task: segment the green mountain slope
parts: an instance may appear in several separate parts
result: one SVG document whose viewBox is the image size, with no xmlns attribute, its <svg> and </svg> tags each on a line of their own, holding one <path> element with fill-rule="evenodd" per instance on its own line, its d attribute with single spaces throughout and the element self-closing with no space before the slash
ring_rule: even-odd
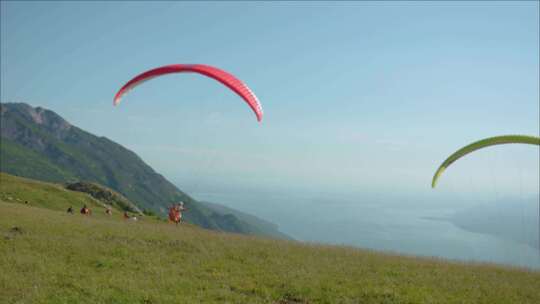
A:
<svg viewBox="0 0 540 304">
<path fill-rule="evenodd" d="M 4 173 L 0 173 L 0 200 L 7 202 L 19 203 L 27 205 L 59 211 L 66 211 L 68 207 L 72 206 L 77 212 L 85 205 L 92 209 L 100 209 L 104 212 L 105 208 L 104 206 L 105 202 L 94 198 L 86 193 L 71 191 L 66 189 L 61 185 L 53 184 L 9 175 Z"/>
<path fill-rule="evenodd" d="M 283 241 L 208 231 L 189 225 L 178 226 L 154 220 L 126 221 L 119 216 L 85 216 L 31 206 L 17 201 L 5 202 L 2 196 L 0 203 L 0 303 L 367 303 L 540 303 L 540 272 L 488 265 L 449 262 L 433 259 L 406 257 L 344 247 L 309 245 L 288 241 Z M 50 200 L 60 200 L 55 191 Z"/>
<path fill-rule="evenodd" d="M 141 209 L 148 209 L 164 216 L 168 207 L 172 202 L 184 201 L 189 211 L 185 213 L 185 219 L 189 222 L 210 229 L 250 234 L 253 230 L 248 225 L 230 214 L 221 213 L 199 204 L 155 171 L 133 152 L 106 138 L 95 136 L 70 124 L 54 112 L 39 107 L 35 108 L 23 103 L 0 103 L 1 122 L 0 170 L 15 175 L 47 181 L 60 183 L 83 181 L 101 184 L 110 188 L 123 195 Z"/>
<path fill-rule="evenodd" d="M 230 214 L 235 217 L 240 221 L 244 223 L 245 229 L 248 234 L 259 235 L 263 235 L 277 238 L 282 239 L 292 239 L 292 238 L 280 232 L 277 225 L 259 218 L 250 214 L 245 213 L 219 204 L 208 202 L 201 201 L 198 203 L 210 209 L 223 214 Z"/>
<path fill-rule="evenodd" d="M 121 193 L 141 207 L 163 212 L 163 208 L 173 202 L 181 199 L 191 203 L 191 199 L 146 164 L 133 152 L 103 137 L 97 137 L 70 124 L 55 113 L 42 108 L 34 108 L 25 104 L 15 104 L 7 103 L 1 105 L 1 131 L 3 152 L 2 159 L 2 164 L 7 163 L 7 167 L 2 167 L 2 171 L 48 181 L 64 181 L 68 177 L 95 182 L 105 185 Z M 34 175 L 33 163 L 25 159 L 21 159 L 19 152 L 25 150 L 24 154 L 31 156 L 40 155 L 40 163 L 47 169 L 43 159 L 47 161 L 49 167 L 58 170 L 52 170 L 51 175 L 47 176 L 45 170 L 40 170 Z M 4 149 L 4 139 L 9 147 Z"/>
<path fill-rule="evenodd" d="M 2 138 L 0 146 L 0 167 L 2 171 L 7 172 L 21 176 L 31 177 L 40 180 L 45 180 L 58 182 L 77 179 L 74 175 L 64 170 L 50 162 L 46 157 L 6 138 Z M 26 165 L 20 166 L 25 163 L 32 164 L 30 165 Z"/>
</svg>

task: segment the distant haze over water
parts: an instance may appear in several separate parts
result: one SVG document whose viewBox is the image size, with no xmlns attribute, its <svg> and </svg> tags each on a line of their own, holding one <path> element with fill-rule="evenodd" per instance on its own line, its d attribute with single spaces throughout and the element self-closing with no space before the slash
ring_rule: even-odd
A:
<svg viewBox="0 0 540 304">
<path fill-rule="evenodd" d="M 469 210 L 461 206 L 449 209 L 449 203 L 442 206 L 431 204 L 433 208 L 425 208 L 425 202 L 419 201 L 416 205 L 404 201 L 399 203 L 378 201 L 376 197 L 367 198 L 353 197 L 330 197 L 319 194 L 269 193 L 244 192 L 239 191 L 235 193 L 194 193 L 195 197 L 200 200 L 215 202 L 250 213 L 277 224 L 281 231 L 300 241 L 343 245 L 415 255 L 430 256 L 466 261 L 489 262 L 540 269 L 540 252 L 533 246 L 507 238 L 502 238 L 491 234 L 474 232 L 463 229 L 453 223 L 452 218 L 458 211 Z M 538 217 L 537 207 L 530 203 L 525 206 L 518 206 L 520 212 L 524 213 L 524 218 L 517 218 L 515 222 L 500 224 L 511 226 L 523 236 L 534 240 L 538 239 L 537 221 L 533 224 L 525 225 L 526 220 L 531 221 Z M 492 205 L 492 209 L 504 212 L 499 205 Z"/>
</svg>

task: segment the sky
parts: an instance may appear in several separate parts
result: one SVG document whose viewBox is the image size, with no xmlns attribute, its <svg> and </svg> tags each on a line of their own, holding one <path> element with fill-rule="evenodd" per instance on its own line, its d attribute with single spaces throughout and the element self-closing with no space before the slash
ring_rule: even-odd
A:
<svg viewBox="0 0 540 304">
<path fill-rule="evenodd" d="M 531 146 L 500 146 L 480 151 L 461 160 L 445 172 L 435 193 L 430 187 L 431 177 L 440 163 L 458 148 L 484 137 L 506 134 L 539 135 L 539 2 L 328 2 L 1 2 L 1 102 L 22 102 L 51 109 L 78 126 L 94 134 L 109 138 L 136 152 L 156 170 L 188 192 L 213 191 L 241 191 L 245 189 L 278 189 L 282 191 L 358 192 L 387 193 L 394 195 L 427 195 L 435 200 L 445 195 L 531 195 L 539 193 L 539 150 Z M 129 93 L 118 107 L 111 106 L 114 94 L 128 79 L 150 68 L 173 63 L 204 63 L 228 70 L 248 84 L 261 101 L 265 114 L 261 124 L 240 98 L 212 79 L 190 74 L 171 75 L 149 81 Z"/>
</svg>

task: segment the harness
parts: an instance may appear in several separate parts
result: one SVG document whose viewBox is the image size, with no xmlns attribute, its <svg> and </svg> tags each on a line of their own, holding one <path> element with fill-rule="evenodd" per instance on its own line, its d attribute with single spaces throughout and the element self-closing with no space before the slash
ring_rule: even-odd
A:
<svg viewBox="0 0 540 304">
<path fill-rule="evenodd" d="M 173 207 L 169 208 L 169 220 L 170 220 L 176 223 L 179 223 L 181 219 L 181 214 L 180 210 L 176 207 Z"/>
</svg>

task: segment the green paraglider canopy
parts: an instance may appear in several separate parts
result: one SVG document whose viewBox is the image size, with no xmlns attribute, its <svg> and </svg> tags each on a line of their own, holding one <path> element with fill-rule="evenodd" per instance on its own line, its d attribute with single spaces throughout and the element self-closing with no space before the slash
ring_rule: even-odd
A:
<svg viewBox="0 0 540 304">
<path fill-rule="evenodd" d="M 477 150 L 487 147 L 496 145 L 507 144 L 527 144 L 536 145 L 540 146 L 540 137 L 523 135 L 505 135 L 501 136 L 492 137 L 480 140 L 470 144 L 458 150 L 448 157 L 439 167 L 435 173 L 432 180 L 432 189 L 436 186 L 438 179 L 445 170 L 447 168 L 453 163 L 457 160 L 466 155 Z"/>
</svg>

